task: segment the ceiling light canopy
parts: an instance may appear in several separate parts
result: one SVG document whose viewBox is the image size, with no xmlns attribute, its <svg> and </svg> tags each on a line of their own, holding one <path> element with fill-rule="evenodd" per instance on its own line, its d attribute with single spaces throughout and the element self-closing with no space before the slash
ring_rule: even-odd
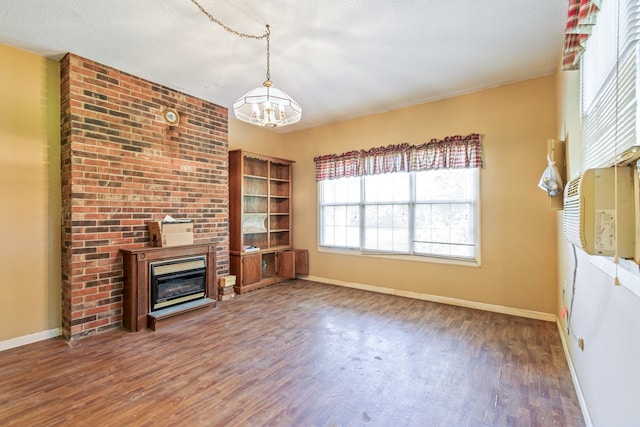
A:
<svg viewBox="0 0 640 427">
<path fill-rule="evenodd" d="M 297 123 L 302 117 L 302 107 L 283 91 L 273 86 L 270 77 L 270 26 L 266 24 L 266 32 L 261 35 L 252 35 L 238 32 L 230 28 L 212 16 L 195 0 L 191 0 L 211 21 L 221 26 L 227 31 L 240 37 L 260 40 L 266 38 L 266 79 L 261 86 L 250 91 L 234 102 L 233 107 L 236 118 L 245 122 L 264 127 L 273 128 Z"/>
</svg>

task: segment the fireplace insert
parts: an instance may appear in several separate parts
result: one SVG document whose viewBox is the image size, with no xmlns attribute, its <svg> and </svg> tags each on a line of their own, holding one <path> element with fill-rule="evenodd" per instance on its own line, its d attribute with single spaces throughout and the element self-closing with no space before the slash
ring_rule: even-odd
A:
<svg viewBox="0 0 640 427">
<path fill-rule="evenodd" d="M 149 264 L 150 272 L 150 311 L 152 311 L 206 297 L 206 256 L 199 256 L 197 257 L 184 258 L 165 261 L 153 262 Z"/>
</svg>

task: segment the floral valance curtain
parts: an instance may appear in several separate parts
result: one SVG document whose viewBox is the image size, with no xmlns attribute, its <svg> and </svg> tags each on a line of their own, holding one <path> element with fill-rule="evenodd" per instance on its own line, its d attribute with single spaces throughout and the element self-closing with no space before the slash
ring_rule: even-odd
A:
<svg viewBox="0 0 640 427">
<path fill-rule="evenodd" d="M 575 70 L 579 69 L 580 59 L 585 47 L 586 42 L 591 33 L 592 29 L 596 22 L 596 18 L 597 14 L 600 10 L 602 0 L 569 0 L 568 17 L 565 32 L 563 55 L 562 62 L 563 60 L 562 70 Z"/>
<path fill-rule="evenodd" d="M 384 147 L 373 148 L 369 150 L 350 151 L 339 155 L 331 154 L 320 156 L 314 158 L 316 166 L 316 181 L 335 179 L 349 177 L 399 172 L 421 171 L 439 169 L 482 168 L 480 134 L 471 134 L 467 136 L 452 136 L 441 140 L 433 139 L 429 142 L 419 145 L 411 145 L 406 143 Z"/>
</svg>

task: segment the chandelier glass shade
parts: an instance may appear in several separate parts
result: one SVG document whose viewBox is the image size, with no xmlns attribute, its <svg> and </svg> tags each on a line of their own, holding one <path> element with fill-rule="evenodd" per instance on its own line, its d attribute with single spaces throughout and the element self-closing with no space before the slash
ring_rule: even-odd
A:
<svg viewBox="0 0 640 427">
<path fill-rule="evenodd" d="M 235 116 L 240 120 L 256 125 L 264 127 L 275 127 L 288 125 L 296 123 L 301 119 L 302 109 L 298 103 L 281 90 L 272 86 L 271 81 L 267 80 L 262 86 L 252 90 L 244 95 L 236 101 L 233 105 Z"/>
</svg>

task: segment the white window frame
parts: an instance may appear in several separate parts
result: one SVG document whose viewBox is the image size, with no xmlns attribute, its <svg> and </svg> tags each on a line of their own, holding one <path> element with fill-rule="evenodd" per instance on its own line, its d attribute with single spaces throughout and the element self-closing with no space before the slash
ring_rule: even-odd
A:
<svg viewBox="0 0 640 427">
<path fill-rule="evenodd" d="M 360 180 L 360 201 L 356 203 L 324 203 L 323 198 L 323 181 L 318 182 L 318 252 L 398 259 L 413 261 L 451 264 L 477 267 L 481 266 L 480 225 L 480 168 L 470 169 L 474 175 L 473 192 L 470 196 L 471 200 L 462 200 L 415 201 L 415 172 L 410 172 L 410 201 L 364 202 L 364 177 L 355 177 Z M 475 254 L 471 257 L 450 256 L 420 253 L 415 251 L 414 208 L 418 205 L 426 203 L 434 204 L 457 203 L 471 203 L 473 215 L 473 237 L 475 249 Z M 397 251 L 369 250 L 364 248 L 364 234 L 365 230 L 364 221 L 364 212 L 365 206 L 376 205 L 399 205 L 409 205 L 410 249 L 407 251 Z M 359 218 L 359 246 L 349 246 L 323 245 L 323 206 L 353 206 L 358 206 Z"/>
</svg>

